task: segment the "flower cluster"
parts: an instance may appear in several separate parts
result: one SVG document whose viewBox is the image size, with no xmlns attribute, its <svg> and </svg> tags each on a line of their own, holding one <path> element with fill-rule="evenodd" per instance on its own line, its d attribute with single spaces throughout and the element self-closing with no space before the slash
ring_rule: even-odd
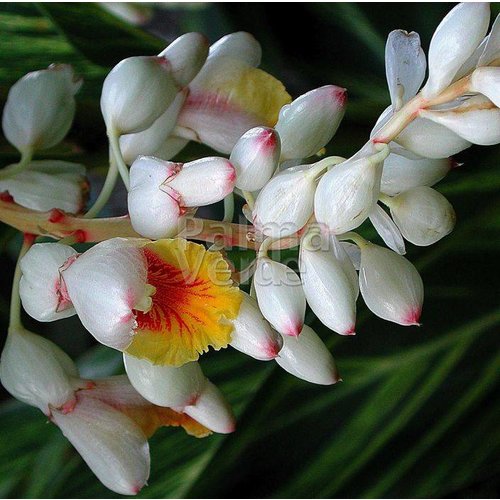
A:
<svg viewBox="0 0 500 500">
<path fill-rule="evenodd" d="M 195 436 L 234 431 L 233 413 L 218 388 L 203 375 L 200 355 L 230 346 L 260 361 L 274 361 L 291 375 L 316 384 L 331 385 L 340 380 L 331 352 L 312 328 L 304 324 L 307 304 L 325 327 L 341 335 L 355 335 L 358 293 L 376 316 L 403 326 L 419 325 L 425 291 L 418 271 L 405 257 L 405 240 L 419 246 L 432 245 L 451 232 L 456 221 L 452 205 L 432 187 L 452 169 L 452 156 L 473 144 L 488 145 L 500 143 L 500 22 L 498 16 L 488 36 L 489 6 L 483 2 L 457 5 L 438 26 L 430 44 L 427 81 L 424 86 L 426 62 L 418 34 L 397 30 L 389 34 L 386 47 L 386 71 L 391 103 L 378 120 L 367 143 L 350 158 L 322 155 L 340 125 L 347 103 L 346 89 L 328 84 L 292 100 L 280 81 L 260 69 L 261 47 L 249 33 L 232 33 L 211 45 L 197 32 L 181 36 L 158 55 L 126 58 L 111 70 L 102 87 L 101 106 L 110 145 L 110 164 L 105 186 L 88 212 L 79 217 L 84 205 L 84 172 L 78 165 L 31 161 L 33 153 L 62 141 L 72 122 L 78 85 L 67 65 L 28 74 L 11 88 L 2 121 L 6 137 L 22 154 L 21 162 L 0 171 L 0 219 L 31 235 L 23 246 L 16 274 L 8 339 L 0 364 L 1 382 L 15 397 L 42 410 L 62 430 L 102 482 L 117 493 L 138 493 L 150 475 L 147 438 L 161 425 L 181 426 Z M 26 312 L 37 321 L 50 322 L 77 315 L 86 330 L 102 344 L 122 352 L 126 375 L 95 381 L 81 380 L 72 361 L 55 345 L 21 327 L 18 296 Z M 95 219 L 109 197 L 119 174 L 128 190 L 128 217 Z M 184 163 L 173 160 L 190 141 L 202 142 L 219 154 Z M 255 261 L 248 269 L 236 270 L 226 249 L 239 246 L 256 250 Z M 197 208 L 224 201 L 223 221 L 196 218 Z M 298 271 L 272 257 L 272 250 L 298 247 Z M 368 220 L 389 248 L 365 240 L 359 227 Z M 235 194 L 243 198 L 246 224 L 233 224 Z M 97 243 L 80 254 L 71 245 L 81 241 Z M 36 235 L 57 237 L 58 242 L 32 244 Z M 251 280 L 249 293 L 239 288 Z M 189 240 L 213 243 L 210 247 Z"/>
</svg>

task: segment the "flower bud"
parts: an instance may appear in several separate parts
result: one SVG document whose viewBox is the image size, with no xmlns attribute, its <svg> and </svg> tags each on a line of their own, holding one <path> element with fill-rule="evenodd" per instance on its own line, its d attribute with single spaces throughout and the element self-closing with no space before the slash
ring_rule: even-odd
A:
<svg viewBox="0 0 500 500">
<path fill-rule="evenodd" d="M 310 91 L 294 100 L 293 102 L 282 107 L 278 121 L 275 127 L 280 136 L 282 145 L 281 158 L 285 160 L 309 157 L 317 153 L 330 141 L 337 130 L 344 115 L 347 99 L 347 90 L 330 84 Z"/>
<path fill-rule="evenodd" d="M 274 331 L 269 324 L 263 317 L 255 300 L 247 294 L 243 292 L 243 299 L 238 316 L 233 322 L 233 330 L 230 345 L 234 348 L 256 359 L 266 361 L 276 358 L 283 344 L 281 335 Z"/>
<path fill-rule="evenodd" d="M 39 243 L 32 246 L 21 260 L 20 265 L 22 276 L 20 282 L 20 295 L 24 309 L 32 317 L 38 321 L 45 322 L 69 317 L 76 314 L 68 294 L 65 283 L 61 275 L 61 270 L 77 258 L 78 254 L 72 247 L 58 243 Z"/>
<path fill-rule="evenodd" d="M 133 163 L 130 169 L 130 190 L 128 194 L 128 209 L 132 226 L 140 235 L 153 239 L 158 239 L 173 236 L 179 232 L 181 218 L 183 211 L 180 206 L 177 194 L 165 188 L 161 189 L 163 183 L 181 169 L 181 164 L 159 160 L 152 157 L 140 156 Z"/>
<path fill-rule="evenodd" d="M 383 162 L 390 152 L 389 147 L 385 144 L 376 145 L 377 152 L 371 155 L 352 160 L 348 160 L 335 166 L 322 177 L 317 188 L 314 200 L 314 211 L 317 221 L 324 224 L 335 234 L 340 234 L 356 228 L 368 217 L 379 196 Z"/>
<path fill-rule="evenodd" d="M 424 118 L 416 118 L 396 137 L 394 141 L 401 146 L 410 151 L 425 158 L 435 159 L 446 158 L 458 153 L 470 147 L 471 143 L 458 135 L 445 126 Z"/>
<path fill-rule="evenodd" d="M 300 275 L 305 296 L 309 305 L 320 321 L 330 329 L 342 335 L 351 335 L 355 334 L 356 308 L 356 300 L 359 293 L 359 287 L 356 273 L 347 255 L 334 236 L 325 242 L 331 244 L 331 248 L 313 244 L 313 236 L 305 235 L 300 247 Z"/>
<path fill-rule="evenodd" d="M 373 209 L 369 217 L 370 221 L 386 245 L 394 251 L 402 255 L 406 253 L 404 241 L 399 229 L 389 215 L 385 212 L 383 208 L 376 204 Z"/>
<path fill-rule="evenodd" d="M 221 38 L 211 46 L 209 52 L 211 61 L 221 57 L 227 57 L 236 58 L 244 62 L 253 67 L 256 67 L 260 65 L 262 51 L 259 42 L 249 33 L 241 31 L 228 34 Z"/>
<path fill-rule="evenodd" d="M 68 213 L 79 214 L 84 208 L 88 195 L 88 182 L 85 175 L 85 167 L 79 164 L 55 160 L 43 160 L 41 161 L 32 161 L 26 169 L 12 176 L 0 180 L 0 192 L 7 191 L 14 199 L 17 204 L 33 210 L 46 211 L 56 208 Z"/>
<path fill-rule="evenodd" d="M 198 398 L 206 383 L 206 379 L 198 363 L 196 362 L 187 363 L 180 367 L 154 365 L 146 359 L 140 359 L 124 353 L 125 368 L 129 379 L 134 388 L 146 399 L 155 405 L 166 407 L 177 407 L 182 408 L 189 405 Z"/>
<path fill-rule="evenodd" d="M 316 172 L 312 165 L 302 165 L 284 170 L 270 180 L 263 188 L 257 197 L 253 211 L 253 221 L 257 229 L 266 235 L 275 238 L 281 238 L 295 233 L 305 225 L 313 213 L 314 195 L 316 188 Z"/>
<path fill-rule="evenodd" d="M 163 57 L 169 62 L 173 78 L 180 87 L 184 87 L 188 85 L 198 73 L 207 59 L 209 48 L 209 44 L 206 37 L 200 33 L 192 32 L 183 35 L 174 40 L 170 45 L 159 54 L 159 57 Z"/>
<path fill-rule="evenodd" d="M 298 336 L 303 326 L 306 306 L 306 301 L 300 279 L 296 273 L 286 265 L 273 261 L 267 257 L 258 257 L 254 280 L 254 284 L 259 307 L 263 315 L 281 335 Z"/>
<path fill-rule="evenodd" d="M 474 92 L 478 92 L 484 95 L 498 107 L 500 107 L 500 67 L 483 67 L 477 69 L 472 73 L 470 90 Z"/>
<path fill-rule="evenodd" d="M 455 212 L 452 206 L 444 196 L 430 187 L 423 186 L 411 189 L 391 199 L 389 203 L 391 214 L 405 239 L 418 246 L 428 246 L 438 241 L 452 231 L 456 220 Z"/>
<path fill-rule="evenodd" d="M 120 135 L 140 132 L 150 127 L 170 106 L 178 92 L 178 87 L 172 75 L 170 66 L 166 59 L 162 57 L 137 56 L 125 59 L 113 68 L 104 81 L 101 97 L 101 110 L 108 130 Z"/>
<path fill-rule="evenodd" d="M 457 72 L 466 60 L 471 56 L 486 34 L 489 26 L 490 10 L 488 3 L 478 2 L 476 3 L 461 3 L 454 7 L 441 22 L 435 31 L 429 49 L 429 78 L 423 90 L 423 97 L 428 98 L 436 96 L 452 82 Z"/>
<path fill-rule="evenodd" d="M 256 127 L 248 131 L 238 140 L 231 153 L 230 160 L 234 167 L 236 172 L 236 182 L 235 186 L 243 190 L 252 192 L 261 189 L 269 180 L 275 172 L 279 162 L 281 150 L 280 139 L 278 133 L 273 129 L 262 127 Z"/>
<path fill-rule="evenodd" d="M 333 358 L 328 349 L 316 333 L 309 326 L 304 325 L 299 337 L 295 338 L 288 337 L 284 337 L 284 345 L 276 362 L 285 370 L 289 373 L 301 379 L 315 384 L 324 385 L 330 385 L 334 384 L 340 380 L 338 372 Z"/>
<path fill-rule="evenodd" d="M 198 422 L 214 432 L 225 434 L 234 432 L 235 428 L 235 419 L 231 408 L 218 388 L 214 384 L 207 380 L 203 390 L 194 404 L 184 408 L 183 412 Z"/>
<path fill-rule="evenodd" d="M 74 398 L 75 387 L 72 378 L 77 376 L 76 367 L 70 358 L 54 344 L 46 339 L 21 328 L 10 330 L 0 361 L 0 379 L 4 387 L 17 399 L 27 404 L 37 407 L 47 415 L 51 415 L 49 406 L 58 408 Z"/>
<path fill-rule="evenodd" d="M 393 196 L 418 186 L 432 186 L 442 179 L 450 170 L 452 166 L 452 162 L 449 158 L 435 159 L 421 158 L 423 159 L 410 159 L 398 154 L 391 153 L 384 162 L 381 183 L 381 191 L 386 194 Z"/>
<path fill-rule="evenodd" d="M 417 325 L 421 314 L 423 299 L 423 285 L 421 277 L 415 268 L 407 259 L 388 249 L 366 242 L 361 248 L 361 263 L 359 275 L 361 293 L 368 308 L 380 318 L 406 326 Z"/>
<path fill-rule="evenodd" d="M 161 116 L 147 129 L 134 134 L 128 134 L 120 136 L 120 149 L 125 162 L 131 164 L 141 155 L 155 155 L 162 147 L 174 129 L 180 111 L 187 95 L 187 91 L 180 91 L 177 95 L 173 102 Z"/>
<path fill-rule="evenodd" d="M 46 149 L 56 145 L 63 139 L 69 130 L 75 114 L 75 103 L 74 96 L 81 86 L 81 81 L 76 80 L 71 65 L 52 65 L 47 69 L 29 73 L 16 82 L 10 89 L 3 112 L 2 125 L 4 133 L 8 141 L 23 153 Z"/>
<path fill-rule="evenodd" d="M 458 107 L 447 111 L 421 110 L 420 115 L 424 118 L 446 127 L 464 139 L 474 144 L 485 145 L 493 145 L 500 142 L 500 109 L 495 106 L 491 101 L 482 96 L 476 96 L 470 98 Z"/>
</svg>

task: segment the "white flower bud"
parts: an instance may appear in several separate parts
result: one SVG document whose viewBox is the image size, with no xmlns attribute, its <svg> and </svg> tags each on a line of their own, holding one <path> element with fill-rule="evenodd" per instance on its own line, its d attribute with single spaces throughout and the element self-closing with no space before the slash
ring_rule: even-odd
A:
<svg viewBox="0 0 500 500">
<path fill-rule="evenodd" d="M 230 345 L 234 348 L 256 359 L 266 361 L 276 358 L 283 344 L 281 335 L 274 331 L 269 324 L 263 317 L 255 300 L 247 294 L 242 292 L 243 298 L 237 318 L 233 322 L 233 330 Z"/>
<path fill-rule="evenodd" d="M 71 65 L 52 65 L 47 69 L 29 73 L 16 82 L 10 89 L 3 112 L 2 123 L 3 130 L 7 140 L 23 153 L 36 150 L 47 149 L 57 144 L 64 138 L 71 126 L 75 111 L 75 103 L 74 96 L 80 87 L 81 82 L 76 80 Z"/>
<path fill-rule="evenodd" d="M 188 85 L 198 73 L 207 59 L 209 48 L 209 43 L 206 37 L 200 33 L 192 32 L 183 35 L 174 40 L 170 45 L 159 54 L 160 57 L 164 57 L 169 62 L 173 78 L 179 86 L 183 87 Z"/>
<path fill-rule="evenodd" d="M 474 144 L 485 145 L 493 145 L 500 142 L 500 109 L 495 106 L 491 101 L 482 96 L 476 96 L 468 99 L 463 104 L 456 108 L 446 111 L 421 110 L 420 115 L 424 118 L 446 127 L 464 139 Z"/>
<path fill-rule="evenodd" d="M 437 159 L 442 158 L 446 158 L 458 153 L 470 147 L 471 143 L 444 126 L 424 118 L 416 118 L 395 138 L 395 142 L 410 151 L 425 158 Z"/>
<path fill-rule="evenodd" d="M 457 72 L 466 60 L 471 56 L 486 34 L 489 26 L 490 10 L 488 3 L 480 2 L 474 3 L 460 3 L 449 12 L 436 29 L 430 44 L 428 62 L 429 60 L 429 78 L 423 90 L 423 97 L 430 98 L 436 96 L 452 82 Z"/>
<path fill-rule="evenodd" d="M 295 233 L 305 225 L 313 213 L 314 195 L 316 188 L 316 178 L 317 172 L 312 165 L 302 165 L 301 166 L 288 168 L 271 179 L 263 188 L 257 197 L 253 211 L 253 221 L 257 229 L 266 235 L 275 238 L 281 238 Z"/>
<path fill-rule="evenodd" d="M 368 217 L 379 196 L 383 162 L 390 152 L 389 147 L 385 144 L 376 145 L 378 152 L 371 155 L 352 160 L 348 160 L 334 167 L 323 176 L 319 183 L 314 200 L 314 211 L 317 221 L 326 225 L 335 234 L 340 234 L 356 228 Z"/>
<path fill-rule="evenodd" d="M 381 183 L 381 191 L 386 194 L 393 196 L 417 186 L 432 186 L 442 179 L 449 172 L 452 167 L 452 162 L 449 158 L 435 159 L 421 158 L 423 159 L 410 159 L 398 154 L 391 153 L 384 162 Z"/>
<path fill-rule="evenodd" d="M 317 153 L 330 141 L 337 130 L 344 115 L 347 99 L 346 89 L 332 85 L 328 85 L 310 91 L 296 99 L 291 103 L 282 107 L 278 121 L 275 127 L 280 136 L 282 145 L 281 158 L 285 160 L 300 158 L 306 158 Z"/>
<path fill-rule="evenodd" d="M 407 259 L 388 249 L 366 242 L 361 248 L 361 262 L 359 276 L 361 293 L 368 308 L 375 314 L 383 319 L 407 326 L 412 325 L 417 325 L 421 314 L 423 299 L 423 285 L 421 277 L 415 268 Z"/>
<path fill-rule="evenodd" d="M 280 334 L 284 335 L 295 336 L 299 335 L 304 322 L 306 302 L 300 279 L 296 273 L 286 265 L 273 261 L 267 257 L 258 257 L 254 279 L 254 283 L 258 304 L 263 315 Z"/>
<path fill-rule="evenodd" d="M 430 187 L 423 186 L 411 189 L 391 199 L 389 203 L 390 210 L 394 220 L 404 237 L 413 244 L 420 246 L 428 246 L 438 241 L 452 231 L 456 220 L 455 212 L 452 206 L 444 196 Z"/>
<path fill-rule="evenodd" d="M 20 295 L 24 309 L 32 317 L 40 322 L 52 321 L 72 316 L 75 312 L 67 291 L 65 283 L 61 276 L 61 270 L 65 264 L 70 265 L 73 260 L 77 258 L 78 254 L 72 247 L 58 243 L 39 243 L 32 246 L 21 260 L 20 265 L 22 276 L 20 282 Z"/>
<path fill-rule="evenodd" d="M 52 419 L 75 448 L 96 476 L 106 487 L 115 492 L 124 495 L 136 495 L 144 485 L 149 477 L 150 459 L 148 442 L 140 427 L 132 420 L 115 408 L 96 399 L 83 397 L 78 399 L 77 404 L 73 411 L 67 413 L 57 410 L 52 410 Z"/>
<path fill-rule="evenodd" d="M 356 301 L 359 291 L 359 287 L 356 273 L 352 264 L 339 242 L 333 237 L 326 241 L 331 246 L 315 245 L 313 236 L 306 235 L 301 243 L 300 252 L 300 275 L 305 296 L 311 308 L 321 322 L 332 330 L 342 335 L 355 335 L 356 307 Z M 319 240 L 325 242 L 323 237 Z"/>
<path fill-rule="evenodd" d="M 187 363 L 179 367 L 156 365 L 145 359 L 140 359 L 124 353 L 124 363 L 129 380 L 135 389 L 146 399 L 155 405 L 166 407 L 177 407 L 182 408 L 191 404 L 198 398 L 206 384 L 206 379 L 198 363 L 194 362 Z"/>
<path fill-rule="evenodd" d="M 130 169 L 130 190 L 128 194 L 128 208 L 131 222 L 133 229 L 143 236 L 154 239 L 158 239 L 173 236 L 179 232 L 180 221 L 183 211 L 179 204 L 178 194 L 167 188 L 161 189 L 163 183 L 181 169 L 181 164 L 163 161 L 152 157 L 140 156 L 135 160 Z"/>
<path fill-rule="evenodd" d="M 276 362 L 285 370 L 289 373 L 299 378 L 312 383 L 322 385 L 330 385 L 334 384 L 340 380 L 338 372 L 333 358 L 328 349 L 316 333 L 309 326 L 304 325 L 300 336 L 296 338 L 284 337 L 284 345 Z"/>
<path fill-rule="evenodd" d="M 86 202 L 88 191 L 88 182 L 85 176 L 85 169 L 84 165 L 55 160 L 44 160 L 40 161 L 32 161 L 26 169 L 12 176 L 0 180 L 0 192 L 8 191 L 16 203 L 30 209 L 40 211 L 48 211 L 55 208 L 71 213 L 77 214 L 82 211 Z"/>
<path fill-rule="evenodd" d="M 240 31 L 229 34 L 221 38 L 211 46 L 209 52 L 211 62 L 216 58 L 225 57 L 229 57 L 236 58 L 244 62 L 253 67 L 260 66 L 262 50 L 258 41 L 249 33 Z"/>
<path fill-rule="evenodd" d="M 227 159 L 219 157 L 207 157 L 184 164 L 178 173 L 170 178 L 165 180 L 160 189 L 167 189 L 168 192 L 173 189 L 178 195 L 178 201 L 182 207 L 197 207 L 211 204 L 220 201 L 233 191 L 236 179 L 236 175 L 234 167 Z"/>
<path fill-rule="evenodd" d="M 38 408 L 47 415 L 51 414 L 49 406 L 57 408 L 74 399 L 75 386 L 72 378 L 77 376 L 76 367 L 70 358 L 54 344 L 48 340 L 23 329 L 12 329 L 9 334 L 0 361 L 0 379 L 4 387 L 18 400 Z"/>
<path fill-rule="evenodd" d="M 204 388 L 194 404 L 184 408 L 183 412 L 198 422 L 214 432 L 225 434 L 234 432 L 235 428 L 235 419 L 233 414 L 231 408 L 218 388 L 214 384 L 207 380 Z"/>
<path fill-rule="evenodd" d="M 263 127 L 256 127 L 248 131 L 238 140 L 231 153 L 230 160 L 234 167 L 236 172 L 236 182 L 235 186 L 243 190 L 252 192 L 260 189 L 267 183 L 274 173 L 277 167 L 280 158 L 281 148 L 279 135 L 274 129 Z"/>
<path fill-rule="evenodd" d="M 162 147 L 174 129 L 180 111 L 187 95 L 187 89 L 179 92 L 173 102 L 161 116 L 147 129 L 134 134 L 128 134 L 120 136 L 120 149 L 125 162 L 131 164 L 141 155 L 150 155 L 154 156 Z"/>
<path fill-rule="evenodd" d="M 173 78 L 169 63 L 162 57 L 137 56 L 125 59 L 113 68 L 104 81 L 101 97 L 101 109 L 107 128 L 117 134 L 128 134 L 143 131 L 152 125 L 167 109 L 173 101 L 179 89 Z"/>
<path fill-rule="evenodd" d="M 500 67 L 483 67 L 477 69 L 472 73 L 470 90 L 474 92 L 478 92 L 484 95 L 498 107 L 500 107 Z"/>
</svg>

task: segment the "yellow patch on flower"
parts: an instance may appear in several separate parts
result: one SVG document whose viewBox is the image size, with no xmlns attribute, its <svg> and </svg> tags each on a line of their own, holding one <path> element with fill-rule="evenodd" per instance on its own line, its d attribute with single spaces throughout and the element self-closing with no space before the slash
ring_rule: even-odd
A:
<svg viewBox="0 0 500 500">
<path fill-rule="evenodd" d="M 153 289 L 151 308 L 147 312 L 136 311 L 137 328 L 132 342 L 127 349 L 128 353 L 139 358 L 145 358 L 156 364 L 180 366 L 187 362 L 197 360 L 202 353 L 208 351 L 210 346 L 217 350 L 227 346 L 231 339 L 232 325 L 229 321 L 237 317 L 242 298 L 239 290 L 232 282 L 230 269 L 220 253 L 208 251 L 201 245 L 181 239 L 161 240 L 145 245 L 143 249 L 148 269 L 147 282 Z"/>
</svg>

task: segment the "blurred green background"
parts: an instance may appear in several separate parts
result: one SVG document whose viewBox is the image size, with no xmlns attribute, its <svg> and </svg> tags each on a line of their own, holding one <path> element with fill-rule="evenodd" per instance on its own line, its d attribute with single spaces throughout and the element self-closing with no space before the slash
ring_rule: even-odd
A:
<svg viewBox="0 0 500 500">
<path fill-rule="evenodd" d="M 423 274 L 426 296 L 421 328 L 405 328 L 374 318 L 359 300 L 359 324 L 355 338 L 340 337 L 326 330 L 309 312 L 308 320 L 333 350 L 344 382 L 331 387 L 316 387 L 282 372 L 276 364 L 255 361 L 231 349 L 203 357 L 202 366 L 210 378 L 219 385 L 238 413 L 238 430 L 232 435 L 197 440 L 176 429 L 161 429 L 151 441 L 152 465 L 150 484 L 139 497 L 404 497 L 493 498 L 499 496 L 500 472 L 499 328 L 500 322 L 500 192 L 499 147 L 473 147 L 455 157 L 462 164 L 437 186 L 453 203 L 459 219 L 454 233 L 430 248 L 408 247 L 408 256 Z M 263 46 L 263 68 L 282 80 L 294 97 L 315 87 L 332 83 L 348 88 L 349 106 L 343 123 L 327 152 L 348 157 L 365 142 L 376 118 L 389 102 L 384 69 L 385 36 L 395 27 L 419 32 L 426 51 L 433 31 L 453 4 L 443 3 L 338 4 L 328 3 L 153 4 L 125 10 L 141 27 L 135 27 L 96 4 L 8 4 L 0 4 L 0 108 L 11 85 L 25 73 L 58 61 L 72 63 L 86 82 L 77 97 L 77 117 L 66 142 L 41 156 L 81 162 L 88 166 L 95 196 L 106 166 L 106 140 L 98 103 L 100 86 L 109 68 L 125 56 L 156 53 L 169 41 L 187 31 L 203 31 L 212 42 L 230 31 L 245 30 L 254 34 Z M 100 484 L 57 429 L 38 411 L 15 401 L 3 391 L 0 406 L 0 497 L 98 498 L 116 496 Z M 84 376 L 94 377 L 122 371 L 120 354 L 96 345 L 75 318 L 45 325 L 25 319 L 27 327 L 52 339 L 78 360 Z M 19 239 L 16 232 L 4 226 L 0 228 L 1 270 L 0 323 L 5 333 L 10 286 Z M 14 149 L 0 137 L 0 167 L 18 160 Z M 118 190 L 107 212 L 120 215 L 126 210 L 123 190 Z M 209 151 L 193 144 L 179 156 L 184 160 Z M 362 227 L 366 236 L 375 237 L 369 227 Z M 499 12 L 499 4 L 492 4 L 493 16 Z"/>
</svg>

